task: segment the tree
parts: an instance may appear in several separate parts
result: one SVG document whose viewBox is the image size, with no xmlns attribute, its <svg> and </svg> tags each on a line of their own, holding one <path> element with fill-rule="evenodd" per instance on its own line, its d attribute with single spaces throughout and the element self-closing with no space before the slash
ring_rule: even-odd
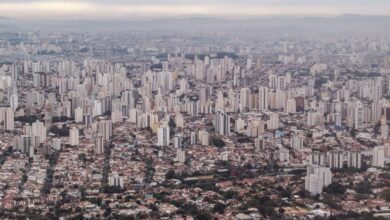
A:
<svg viewBox="0 0 390 220">
<path fill-rule="evenodd" d="M 78 155 L 78 159 L 84 162 L 86 161 L 86 155 L 84 153 L 81 153 Z"/>
<path fill-rule="evenodd" d="M 217 212 L 221 214 L 224 213 L 225 208 L 226 210 L 226 205 L 222 203 L 219 203 L 219 202 L 215 204 L 213 210 L 214 213 L 218 213 Z"/>
<path fill-rule="evenodd" d="M 173 170 L 169 170 L 166 174 L 166 176 L 165 174 L 166 179 L 171 179 L 175 178 L 175 171 Z"/>
<path fill-rule="evenodd" d="M 383 190 L 382 195 L 383 199 L 384 199 L 389 202 L 390 202 L 390 188 L 386 188 L 388 189 Z"/>
<path fill-rule="evenodd" d="M 354 189 L 357 193 L 362 194 L 370 194 L 371 192 L 371 183 L 367 181 L 363 181 L 356 184 L 356 185 Z"/>
<path fill-rule="evenodd" d="M 225 146 L 226 145 L 224 141 L 222 139 L 218 138 L 213 138 L 211 141 L 212 145 L 214 145 L 216 147 L 221 148 Z"/>
<path fill-rule="evenodd" d="M 324 191 L 330 194 L 336 194 L 341 195 L 345 194 L 346 190 L 346 188 L 342 185 L 336 182 L 334 182 L 332 183 L 326 187 Z"/>
</svg>

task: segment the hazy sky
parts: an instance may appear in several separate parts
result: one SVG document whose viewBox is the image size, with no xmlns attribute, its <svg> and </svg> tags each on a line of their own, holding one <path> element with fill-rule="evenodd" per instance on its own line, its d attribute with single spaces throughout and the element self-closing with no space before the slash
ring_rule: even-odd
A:
<svg viewBox="0 0 390 220">
<path fill-rule="evenodd" d="M 0 15 L 7 17 L 26 18 L 59 17 L 69 16 L 74 17 L 115 18 L 125 17 L 130 18 L 172 16 L 191 16 L 195 15 L 208 16 L 233 16 L 237 17 L 250 16 L 289 15 L 340 15 L 350 13 L 372 15 L 390 15 L 390 0 L 0 0 Z"/>
</svg>

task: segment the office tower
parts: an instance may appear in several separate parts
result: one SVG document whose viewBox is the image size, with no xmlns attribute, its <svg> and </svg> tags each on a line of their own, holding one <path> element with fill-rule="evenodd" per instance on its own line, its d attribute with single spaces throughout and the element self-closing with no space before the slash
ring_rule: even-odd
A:
<svg viewBox="0 0 390 220">
<path fill-rule="evenodd" d="M 215 129 L 216 133 L 220 135 L 229 135 L 230 133 L 230 118 L 227 113 L 226 113 L 222 111 L 217 111 L 215 115 L 215 123 L 214 121 Z"/>
<path fill-rule="evenodd" d="M 95 145 L 94 152 L 97 154 L 103 154 L 104 152 L 104 143 L 105 143 L 103 135 L 99 134 L 97 134 L 95 138 Z"/>
<path fill-rule="evenodd" d="M 339 151 L 331 151 L 329 152 L 328 153 L 328 157 L 329 167 L 332 169 L 339 169 L 343 168 L 343 152 Z"/>
<path fill-rule="evenodd" d="M 111 132 L 113 131 L 112 122 L 111 120 L 102 120 L 98 122 L 97 129 L 97 133 L 100 133 L 105 141 L 110 141 L 111 138 L 113 133 Z"/>
<path fill-rule="evenodd" d="M 34 136 L 38 137 L 39 143 L 44 143 L 46 141 L 47 135 L 47 130 L 43 122 L 37 120 L 36 122 L 32 123 L 32 132 L 33 136 Z"/>
<path fill-rule="evenodd" d="M 268 98 L 269 100 L 268 88 L 263 86 L 260 86 L 259 89 L 259 110 L 268 110 Z"/>
<path fill-rule="evenodd" d="M 321 194 L 324 187 L 325 187 L 331 184 L 332 180 L 332 174 L 330 168 L 314 165 L 310 165 L 312 166 L 307 166 L 307 173 L 305 179 L 305 190 L 309 191 L 311 193 L 310 194 L 314 195 Z"/>
<path fill-rule="evenodd" d="M 362 155 L 360 151 L 348 151 L 348 167 L 352 167 L 355 168 L 360 169 L 362 165 Z"/>
<path fill-rule="evenodd" d="M 75 127 L 72 127 L 69 132 L 69 143 L 72 147 L 73 146 L 79 145 L 79 129 Z"/>
<path fill-rule="evenodd" d="M 162 147 L 169 146 L 170 138 L 170 129 L 167 122 L 163 122 L 158 128 L 157 132 L 158 138 L 157 145 Z"/>
<path fill-rule="evenodd" d="M 186 158 L 185 154 L 185 150 L 181 149 L 177 149 L 176 154 L 176 161 L 183 163 L 185 162 Z"/>
<path fill-rule="evenodd" d="M 373 166 L 376 167 L 382 167 L 382 169 L 385 165 L 385 157 L 384 146 L 378 146 L 373 149 Z"/>
<path fill-rule="evenodd" d="M 6 108 L 2 107 L 1 109 L 0 107 L 0 124 L 2 124 L 4 130 L 13 131 L 14 129 L 14 113 L 12 109 L 10 108 Z"/>
<path fill-rule="evenodd" d="M 274 112 L 271 112 L 269 115 L 269 120 L 267 122 L 267 129 L 270 130 L 274 130 L 279 128 L 279 114 Z"/>
</svg>

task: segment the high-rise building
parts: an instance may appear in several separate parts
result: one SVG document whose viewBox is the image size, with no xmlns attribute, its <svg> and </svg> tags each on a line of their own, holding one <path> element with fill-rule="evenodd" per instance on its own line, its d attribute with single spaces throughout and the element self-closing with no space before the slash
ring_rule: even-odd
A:
<svg viewBox="0 0 390 220">
<path fill-rule="evenodd" d="M 303 146 L 304 142 L 304 137 L 301 135 L 293 135 L 295 136 L 291 137 L 290 142 L 291 148 L 296 150 L 300 150 Z"/>
<path fill-rule="evenodd" d="M 97 129 L 97 133 L 100 133 L 103 137 L 105 141 L 109 141 L 111 138 L 113 133 L 112 132 L 112 121 L 110 120 L 102 120 L 98 122 Z"/>
<path fill-rule="evenodd" d="M 288 99 L 286 105 L 286 113 L 296 113 L 296 103 L 295 99 Z"/>
<path fill-rule="evenodd" d="M 313 151 L 309 157 L 309 163 L 310 165 L 314 165 L 325 166 L 325 160 L 326 156 L 325 154 L 318 151 L 314 151 L 314 153 Z"/>
<path fill-rule="evenodd" d="M 95 145 L 94 152 L 97 154 L 103 154 L 104 152 L 104 145 L 105 143 L 104 138 L 101 134 L 97 134 L 95 138 Z"/>
<path fill-rule="evenodd" d="M 230 118 L 228 114 L 226 112 L 222 111 L 217 111 L 215 115 L 215 123 L 214 121 L 215 129 L 216 133 L 220 135 L 229 135 L 230 133 Z"/>
<path fill-rule="evenodd" d="M 309 111 L 307 114 L 307 126 L 312 127 L 312 126 L 316 126 L 318 124 L 318 120 L 319 116 L 318 112 Z"/>
<path fill-rule="evenodd" d="M 75 127 L 72 127 L 69 132 L 69 143 L 71 146 L 75 146 L 79 145 L 79 129 Z"/>
<path fill-rule="evenodd" d="M 260 86 L 259 89 L 259 110 L 268 110 L 268 101 L 269 97 L 268 92 L 268 88 L 263 86 Z"/>
<path fill-rule="evenodd" d="M 378 146 L 374 148 L 373 157 L 373 166 L 378 167 L 384 167 L 385 165 L 385 157 L 384 146 Z"/>
<path fill-rule="evenodd" d="M 13 131 L 14 129 L 14 113 L 12 109 L 10 108 L 0 108 L 0 124 L 2 124 L 4 130 Z"/>
<path fill-rule="evenodd" d="M 10 101 L 10 106 L 12 110 L 13 111 L 15 112 L 17 110 L 18 106 L 18 96 L 17 94 L 13 94 L 12 96 L 11 94 Z"/>
<path fill-rule="evenodd" d="M 244 112 L 248 110 L 250 106 L 250 104 L 251 92 L 249 88 L 241 88 L 240 95 L 240 108 L 241 112 Z"/>
<path fill-rule="evenodd" d="M 269 83 L 269 88 L 274 89 L 276 89 L 278 85 L 278 79 L 277 75 L 271 74 L 272 75 L 268 75 Z"/>
<path fill-rule="evenodd" d="M 247 59 L 246 68 L 248 70 L 250 70 L 252 68 L 253 62 L 253 56 L 251 55 L 249 55 Z"/>
<path fill-rule="evenodd" d="M 307 167 L 307 172 L 305 180 L 305 190 L 309 191 L 311 193 L 310 194 L 314 195 L 321 194 L 323 190 L 323 188 L 331 184 L 332 180 L 332 174 L 330 168 L 314 165 L 312 165 Z"/>
<path fill-rule="evenodd" d="M 201 144 L 201 145 L 208 146 L 209 146 L 210 142 L 210 136 L 209 132 L 208 132 L 205 130 L 200 130 L 198 133 L 199 140 Z"/>
<path fill-rule="evenodd" d="M 329 167 L 332 169 L 339 169 L 343 168 L 343 152 L 339 151 L 331 151 L 329 152 L 328 153 L 328 159 Z"/>
<path fill-rule="evenodd" d="M 185 162 L 186 158 L 185 154 L 185 150 L 181 149 L 177 149 L 176 156 L 176 161 L 183 163 Z"/>
<path fill-rule="evenodd" d="M 52 147 L 53 149 L 59 151 L 57 150 L 61 150 L 61 144 L 62 146 L 61 138 L 53 138 L 52 141 Z"/>
<path fill-rule="evenodd" d="M 81 107 L 77 107 L 75 110 L 75 122 L 77 123 L 81 123 L 83 120 L 83 109 Z"/>
<path fill-rule="evenodd" d="M 335 113 L 334 116 L 334 125 L 338 127 L 341 127 L 342 125 L 342 117 L 340 113 Z"/>
<path fill-rule="evenodd" d="M 196 145 L 197 143 L 197 136 L 196 132 L 192 131 L 194 132 L 191 132 L 190 137 L 190 144 L 192 145 Z"/>
<path fill-rule="evenodd" d="M 165 146 L 169 146 L 170 138 L 170 129 L 168 123 L 164 121 L 159 127 L 157 131 L 158 138 L 157 145 L 165 147 Z"/>
<path fill-rule="evenodd" d="M 44 124 L 43 122 L 37 120 L 36 122 L 32 123 L 32 132 L 33 136 L 34 136 L 38 137 L 39 143 L 44 143 L 46 141 L 47 135 L 47 129 Z"/>
<path fill-rule="evenodd" d="M 113 187 L 123 188 L 124 186 L 124 180 L 123 176 L 119 176 L 117 172 L 113 173 L 109 176 L 108 181 L 109 186 L 115 186 Z"/>
<path fill-rule="evenodd" d="M 39 143 L 38 137 L 35 137 L 27 135 L 22 135 L 24 136 L 15 137 L 14 141 L 13 150 L 16 150 L 28 155 L 29 157 L 33 157 L 35 153 L 35 148 Z"/>
<path fill-rule="evenodd" d="M 259 150 L 264 150 L 266 146 L 265 144 L 265 140 L 264 137 L 258 136 L 260 137 L 255 138 L 255 148 Z"/>
<path fill-rule="evenodd" d="M 358 100 L 355 104 L 355 108 L 354 121 L 354 128 L 357 129 L 361 128 L 363 124 L 364 120 L 364 109 L 363 104 L 359 101 Z"/>
<path fill-rule="evenodd" d="M 348 167 L 352 167 L 355 168 L 360 169 L 362 165 L 362 155 L 360 151 L 348 151 Z"/>
<path fill-rule="evenodd" d="M 182 141 L 183 139 L 181 134 L 178 134 L 174 136 L 174 147 L 177 148 L 182 148 Z"/>
<path fill-rule="evenodd" d="M 269 120 L 267 122 L 267 129 L 272 130 L 278 129 L 279 127 L 279 114 L 274 112 L 271 112 L 269 115 Z"/>
<path fill-rule="evenodd" d="M 284 164 L 287 165 L 290 163 L 290 154 L 289 150 L 285 148 L 282 148 L 278 150 L 279 156 L 279 161 Z"/>
<path fill-rule="evenodd" d="M 387 121 L 385 117 L 386 116 L 382 116 L 381 121 L 381 130 L 380 128 L 381 133 L 381 137 L 384 141 L 385 140 L 388 138 L 388 128 Z"/>
</svg>

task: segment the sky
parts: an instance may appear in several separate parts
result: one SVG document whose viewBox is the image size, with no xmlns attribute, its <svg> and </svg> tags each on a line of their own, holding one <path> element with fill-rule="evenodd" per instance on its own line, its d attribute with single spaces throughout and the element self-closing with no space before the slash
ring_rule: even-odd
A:
<svg viewBox="0 0 390 220">
<path fill-rule="evenodd" d="M 294 15 L 305 16 L 310 15 L 333 16 L 348 14 L 379 15 L 390 15 L 390 0 L 0 0 L 0 16 L 12 18 L 51 18 L 70 17 L 81 18 L 126 18 L 159 17 L 192 16 L 244 17 L 288 15 Z"/>
</svg>

